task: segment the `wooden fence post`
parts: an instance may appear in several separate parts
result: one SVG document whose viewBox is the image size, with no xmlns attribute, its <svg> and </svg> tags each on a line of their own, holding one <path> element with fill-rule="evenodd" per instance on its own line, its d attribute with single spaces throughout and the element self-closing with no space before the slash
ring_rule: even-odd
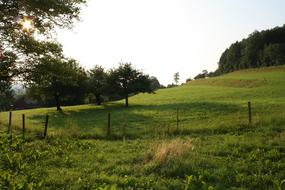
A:
<svg viewBox="0 0 285 190">
<path fill-rule="evenodd" d="M 178 132 L 179 128 L 179 108 L 177 107 L 176 120 L 176 125 L 177 129 L 176 129 Z"/>
<path fill-rule="evenodd" d="M 169 136 L 170 133 L 170 124 L 167 124 L 167 132 Z"/>
<path fill-rule="evenodd" d="M 108 119 L 107 132 L 107 136 L 110 136 L 111 134 L 111 115 L 109 111 L 108 115 Z"/>
<path fill-rule="evenodd" d="M 23 114 L 22 117 L 22 126 L 23 132 L 22 130 L 23 134 L 23 139 L 25 136 L 25 114 Z"/>
<path fill-rule="evenodd" d="M 10 110 L 9 115 L 9 121 L 7 134 L 11 133 L 11 132 L 12 128 L 11 130 L 12 120 L 12 113 Z"/>
<path fill-rule="evenodd" d="M 126 123 L 124 123 L 123 128 L 123 142 L 125 145 L 126 137 Z"/>
<path fill-rule="evenodd" d="M 44 132 L 44 138 L 46 138 L 47 134 L 48 125 L 49 115 L 46 115 L 45 127 Z"/>
<path fill-rule="evenodd" d="M 252 116 L 251 107 L 251 103 L 249 100 L 248 105 L 248 112 L 249 120 L 249 124 L 253 123 L 252 122 Z"/>
<path fill-rule="evenodd" d="M 124 123 L 123 128 L 123 141 L 125 141 L 126 131 L 126 125 L 128 124 Z"/>
</svg>

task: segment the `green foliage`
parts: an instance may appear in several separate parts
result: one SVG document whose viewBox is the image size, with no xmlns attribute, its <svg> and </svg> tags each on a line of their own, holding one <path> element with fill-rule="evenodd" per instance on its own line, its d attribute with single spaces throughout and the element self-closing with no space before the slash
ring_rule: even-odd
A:
<svg viewBox="0 0 285 190">
<path fill-rule="evenodd" d="M 55 0 L 51 1 L 25 0 L 20 1 L 16 0 L 3 1 L 1 0 L 0 3 L 0 25 L 2 26 L 0 32 L 0 41 L 4 41 L 15 44 L 18 44 L 18 38 L 27 35 L 22 32 L 21 24 L 21 20 L 25 18 L 32 19 L 34 27 L 34 32 L 44 34 L 52 30 L 57 26 L 64 27 L 70 27 L 74 20 L 79 19 L 79 14 L 81 9 L 81 5 L 85 3 L 85 0 Z"/>
<path fill-rule="evenodd" d="M 185 185 L 185 190 L 215 190 L 215 188 L 211 186 L 208 186 L 204 180 L 203 182 L 202 176 L 197 177 L 192 175 L 190 176 L 186 176 Z"/>
<path fill-rule="evenodd" d="M 201 73 L 194 77 L 195 80 L 200 79 L 207 78 L 209 73 L 208 72 L 207 70 L 203 70 L 202 73 Z"/>
<path fill-rule="evenodd" d="M 151 81 L 149 76 L 144 74 L 140 71 L 135 69 L 131 64 L 132 63 L 120 63 L 119 67 L 115 69 L 110 71 L 109 74 L 107 81 L 108 82 L 109 94 L 115 93 L 125 98 L 126 103 L 126 107 L 128 107 L 128 98 L 130 94 L 145 93 L 150 93 L 152 92 L 151 85 Z"/>
<path fill-rule="evenodd" d="M 12 93 L 11 87 L 12 83 L 12 78 L 18 73 L 18 69 L 16 69 L 16 65 L 15 64 L 16 60 L 16 56 L 14 53 L 10 52 L 5 52 L 3 55 L 5 56 L 1 59 L 0 60 L 0 110 L 7 110 L 7 108 L 9 108 L 12 103 L 13 98 Z"/>
<path fill-rule="evenodd" d="M 285 51 L 285 25 L 281 27 L 276 27 L 272 29 L 259 32 L 257 31 L 253 32 L 247 39 L 244 39 L 240 42 L 236 42 L 232 44 L 229 48 L 224 51 L 220 58 L 219 63 L 219 67 L 215 73 L 216 74 L 221 74 L 230 72 L 242 69 L 263 67 L 266 66 L 271 66 L 282 65 L 285 63 L 285 59 L 284 55 Z"/>
<path fill-rule="evenodd" d="M 153 76 L 151 76 L 150 79 L 151 85 L 150 83 L 150 88 L 153 92 L 161 88 L 161 86 L 157 78 Z"/>
<path fill-rule="evenodd" d="M 25 79 L 28 83 L 26 75 L 30 74 L 34 64 L 39 64 L 49 58 L 54 61 L 56 59 L 63 58 L 62 49 L 61 45 L 54 41 L 51 36 L 52 33 L 56 27 L 70 28 L 74 22 L 74 21 L 79 19 L 79 15 L 82 5 L 87 2 L 84 0 L 40 0 L 12 0 L 6 1 L 0 0 L 0 47 L 4 52 L 4 57 L 0 61 L 0 80 L 1 90 L 0 99 L 1 97 L 0 107 L 6 107 L 11 101 L 11 94 L 9 91 L 11 81 L 16 79 L 18 80 Z M 29 22 L 31 26 L 29 29 L 22 28 L 25 21 Z"/>
<path fill-rule="evenodd" d="M 159 81 L 154 77 L 150 77 L 137 70 L 129 63 L 120 63 L 119 67 L 112 69 L 107 72 L 105 72 L 103 67 L 97 65 L 89 71 L 89 91 L 95 96 L 97 105 L 101 105 L 102 100 L 103 96 L 109 100 L 116 100 L 124 98 L 126 99 L 126 106 L 128 106 L 128 96 L 136 94 L 142 92 L 146 92 L 150 93 L 161 87 L 160 86 Z"/>
<path fill-rule="evenodd" d="M 278 190 L 283 190 L 285 187 L 285 179 L 280 182 L 278 180 L 274 181 L 275 189 Z"/>
<path fill-rule="evenodd" d="M 263 58 L 262 62 L 264 66 L 274 66 L 281 65 L 285 63 L 285 43 L 283 44 L 270 44 L 265 47 L 264 50 L 262 60 Z"/>
<path fill-rule="evenodd" d="M 87 91 L 87 76 L 85 71 L 79 65 L 75 60 L 67 60 L 67 61 L 56 58 L 49 57 L 42 57 L 39 64 L 34 64 L 31 69 L 27 78 L 29 82 L 30 95 L 45 105 L 55 105 L 59 108 L 62 102 L 63 105 L 82 104 L 84 101 L 85 95 Z"/>
<path fill-rule="evenodd" d="M 24 151 L 23 147 L 25 144 L 25 142 L 18 138 L 11 139 L 1 136 L 0 141 L 1 164 L 0 170 L 4 170 L 4 172 L 1 172 L 0 179 L 0 189 L 13 189 L 17 190 L 24 189 L 38 189 L 42 187 L 43 181 L 42 175 L 40 172 L 30 171 L 29 165 L 30 161 L 37 161 L 32 159 L 28 156 L 36 154 L 32 152 L 35 150 Z"/>
<path fill-rule="evenodd" d="M 89 71 L 89 78 L 90 92 L 92 92 L 95 96 L 97 105 L 101 105 L 102 99 L 102 95 L 106 95 L 107 87 L 108 89 L 107 82 L 107 73 L 105 72 L 103 67 L 96 65 L 94 68 Z"/>
</svg>

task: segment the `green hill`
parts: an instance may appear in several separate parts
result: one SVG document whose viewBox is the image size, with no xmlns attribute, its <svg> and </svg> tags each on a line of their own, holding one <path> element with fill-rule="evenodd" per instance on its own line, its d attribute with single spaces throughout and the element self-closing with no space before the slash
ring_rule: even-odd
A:
<svg viewBox="0 0 285 190">
<path fill-rule="evenodd" d="M 122 135 L 122 128 L 125 128 L 126 135 L 141 137 L 147 134 L 153 134 L 153 130 L 165 128 L 169 125 L 174 128 L 176 124 L 176 109 L 179 109 L 180 122 L 182 129 L 189 130 L 201 130 L 207 128 L 217 128 L 228 125 L 230 127 L 247 124 L 247 102 L 252 101 L 253 117 L 253 123 L 272 124 L 272 120 L 278 120 L 284 118 L 282 111 L 284 107 L 285 87 L 285 67 L 276 67 L 239 71 L 218 77 L 193 81 L 180 87 L 160 90 L 153 94 L 142 94 L 132 97 L 130 100 L 131 107 L 127 109 L 123 107 L 123 101 L 110 103 L 103 106 L 87 105 L 67 107 L 63 107 L 64 113 L 57 113 L 54 108 L 48 108 L 19 111 L 13 111 L 13 123 L 15 127 L 20 129 L 22 124 L 22 114 L 25 113 L 27 118 L 27 130 L 42 130 L 45 114 L 50 114 L 49 128 L 50 132 L 59 132 L 60 128 L 64 130 L 69 127 L 76 128 L 76 134 L 86 134 L 104 137 L 106 129 L 108 111 L 111 115 L 113 134 L 118 135 Z M 0 114 L 1 123 L 7 125 L 8 119 L 8 112 Z"/>
<path fill-rule="evenodd" d="M 63 107 L 63 113 L 56 112 L 54 108 L 47 108 L 19 111 L 13 111 L 12 123 L 14 137 L 12 141 L 6 136 L 9 112 L 0 113 L 1 138 L 2 140 L 0 153 L 7 154 L 9 158 L 2 157 L 1 175 L 0 184 L 10 183 L 16 185 L 21 183 L 38 185 L 45 189 L 95 189 L 101 187 L 107 189 L 192 189 L 276 189 L 282 186 L 281 182 L 285 179 L 285 111 L 285 66 L 267 68 L 244 70 L 217 77 L 192 81 L 179 87 L 159 90 L 154 94 L 140 94 L 130 98 L 130 108 L 125 108 L 122 101 L 114 102 L 101 106 L 87 105 L 67 107 Z M 43 132 L 46 113 L 50 116 L 47 141 L 38 138 Z M 22 113 L 26 115 L 26 141 L 21 140 Z M 111 112 L 111 136 L 107 137 L 107 114 Z M 252 103 L 252 124 L 248 124 L 248 100 Z M 19 166 L 18 162 L 27 164 L 22 168 Z M 179 114 L 179 123 L 177 127 L 177 109 Z M 11 146 L 15 147 L 11 153 Z"/>
</svg>

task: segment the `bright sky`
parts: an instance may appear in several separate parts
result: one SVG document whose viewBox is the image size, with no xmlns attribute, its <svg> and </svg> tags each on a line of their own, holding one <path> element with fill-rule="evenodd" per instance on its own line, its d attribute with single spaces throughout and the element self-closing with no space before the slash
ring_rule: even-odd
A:
<svg viewBox="0 0 285 190">
<path fill-rule="evenodd" d="M 88 5 L 82 10 L 82 21 L 76 24 L 72 31 L 62 30 L 58 32 L 58 39 L 63 44 L 65 54 L 70 57 L 77 59 L 87 70 L 97 64 L 102 66 L 108 69 L 117 66 L 120 61 L 127 62 L 131 62 L 137 69 L 141 69 L 146 73 L 157 77 L 161 83 L 165 85 L 173 82 L 173 75 L 176 71 L 180 73 L 180 82 L 184 82 L 189 77 L 193 78 L 204 69 L 210 71 L 214 71 L 217 67 L 217 63 L 223 51 L 232 43 L 238 40 L 242 40 L 255 30 L 262 30 L 285 24 L 285 0 L 89 0 Z"/>
</svg>

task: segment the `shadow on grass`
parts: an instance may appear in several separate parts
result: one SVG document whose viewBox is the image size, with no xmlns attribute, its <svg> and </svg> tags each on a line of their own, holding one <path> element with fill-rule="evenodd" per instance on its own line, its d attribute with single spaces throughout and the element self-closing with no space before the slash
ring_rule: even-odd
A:
<svg viewBox="0 0 285 190">
<path fill-rule="evenodd" d="M 176 124 L 176 111 L 178 107 L 181 114 L 181 122 L 188 119 L 200 121 L 202 126 L 205 119 L 214 119 L 239 112 L 243 109 L 242 106 L 231 104 L 203 102 L 195 102 L 185 103 L 150 105 L 132 105 L 127 108 L 121 103 L 109 103 L 99 107 L 95 106 L 74 110 L 63 110 L 63 112 L 52 112 L 48 113 L 50 117 L 49 124 L 49 130 L 63 130 L 71 136 L 84 139 L 120 139 L 124 138 L 131 139 L 146 137 L 150 137 L 168 134 L 167 126 Z M 190 125 L 185 129 L 183 129 L 183 135 L 201 135 L 222 134 L 229 133 L 237 130 L 230 127 L 221 127 L 219 125 L 213 129 L 207 128 L 205 122 L 205 128 L 196 128 Z M 40 121 L 45 122 L 45 115 L 35 115 L 28 118 L 36 122 Z M 108 113 L 111 113 L 111 136 L 107 137 Z"/>
</svg>

